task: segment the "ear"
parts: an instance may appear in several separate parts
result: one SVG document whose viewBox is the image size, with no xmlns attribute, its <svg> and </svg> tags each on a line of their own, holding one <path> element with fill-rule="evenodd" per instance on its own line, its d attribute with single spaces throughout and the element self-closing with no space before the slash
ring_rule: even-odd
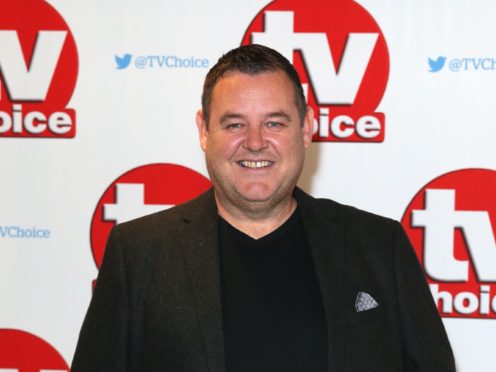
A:
<svg viewBox="0 0 496 372">
<path fill-rule="evenodd" d="M 305 149 L 308 148 L 311 143 L 313 134 L 314 113 L 312 108 L 309 106 L 307 106 L 307 112 L 304 118 L 302 132 L 303 130 L 303 136 Z"/>
<path fill-rule="evenodd" d="M 204 152 L 206 150 L 208 131 L 206 123 L 203 117 L 203 114 L 201 109 L 197 111 L 196 116 L 196 122 L 199 134 L 199 138 L 201 147 Z"/>
</svg>

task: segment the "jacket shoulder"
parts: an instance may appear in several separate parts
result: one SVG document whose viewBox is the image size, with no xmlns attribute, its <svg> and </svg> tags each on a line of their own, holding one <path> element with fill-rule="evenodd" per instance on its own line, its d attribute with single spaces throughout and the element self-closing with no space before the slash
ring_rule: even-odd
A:
<svg viewBox="0 0 496 372">
<path fill-rule="evenodd" d="M 298 203 L 305 212 L 306 214 L 310 213 L 320 217 L 318 218 L 325 218 L 330 222 L 351 227 L 357 227 L 361 226 L 376 227 L 394 226 L 399 224 L 396 220 L 357 208 L 353 206 L 342 204 L 333 200 L 325 198 L 315 198 L 305 193 L 298 189 L 298 192 L 294 194 L 297 197 Z"/>
<path fill-rule="evenodd" d="M 153 239 L 157 236 L 170 236 L 178 233 L 182 226 L 187 226 L 190 220 L 194 220 L 204 218 L 209 215 L 216 212 L 214 199 L 211 191 L 208 191 L 191 200 L 177 206 L 138 218 L 116 225 L 113 229 L 114 233 L 131 238 L 135 238 L 140 237 L 144 239 Z"/>
</svg>

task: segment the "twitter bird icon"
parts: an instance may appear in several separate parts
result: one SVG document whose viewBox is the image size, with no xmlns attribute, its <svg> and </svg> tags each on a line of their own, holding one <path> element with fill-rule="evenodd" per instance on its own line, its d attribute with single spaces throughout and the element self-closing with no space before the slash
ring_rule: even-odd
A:
<svg viewBox="0 0 496 372">
<path fill-rule="evenodd" d="M 440 56 L 435 60 L 428 58 L 428 63 L 430 68 L 430 72 L 437 72 L 441 70 L 444 66 L 446 59 L 446 57 L 442 56 Z"/>
<path fill-rule="evenodd" d="M 131 61 L 132 55 L 130 54 L 125 54 L 121 57 L 120 57 L 117 55 L 115 55 L 115 61 L 117 65 L 116 69 L 123 69 L 127 68 Z"/>
</svg>

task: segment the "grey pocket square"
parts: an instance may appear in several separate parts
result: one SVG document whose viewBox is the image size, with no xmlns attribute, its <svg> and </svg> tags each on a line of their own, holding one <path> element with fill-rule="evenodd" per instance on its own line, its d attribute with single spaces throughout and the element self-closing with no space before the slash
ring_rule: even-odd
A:
<svg viewBox="0 0 496 372">
<path fill-rule="evenodd" d="M 372 309 L 378 307 L 379 305 L 376 301 L 372 296 L 365 292 L 364 292 L 359 291 L 355 303 L 355 307 L 357 312 L 360 312 Z"/>
</svg>

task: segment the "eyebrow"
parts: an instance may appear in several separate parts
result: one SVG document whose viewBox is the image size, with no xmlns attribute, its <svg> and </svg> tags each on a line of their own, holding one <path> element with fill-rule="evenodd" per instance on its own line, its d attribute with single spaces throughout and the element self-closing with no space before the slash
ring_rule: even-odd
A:
<svg viewBox="0 0 496 372">
<path fill-rule="evenodd" d="M 264 115 L 264 119 L 281 118 L 282 118 L 288 121 L 291 121 L 291 117 L 286 113 L 283 111 L 274 111 L 276 112 L 271 112 Z M 236 119 L 243 119 L 246 117 L 243 115 L 238 113 L 232 112 L 227 112 L 221 116 L 220 119 L 220 123 L 224 123 L 229 120 Z"/>
<path fill-rule="evenodd" d="M 264 118 L 267 119 L 276 118 L 280 118 L 284 119 L 289 122 L 290 120 L 291 122 L 291 117 L 286 113 L 283 111 L 275 111 L 277 112 L 272 112 L 267 114 Z"/>
<path fill-rule="evenodd" d="M 231 112 L 227 112 L 221 116 L 219 121 L 222 124 L 229 120 L 234 119 L 243 119 L 244 117 L 243 115 L 236 113 Z"/>
</svg>

